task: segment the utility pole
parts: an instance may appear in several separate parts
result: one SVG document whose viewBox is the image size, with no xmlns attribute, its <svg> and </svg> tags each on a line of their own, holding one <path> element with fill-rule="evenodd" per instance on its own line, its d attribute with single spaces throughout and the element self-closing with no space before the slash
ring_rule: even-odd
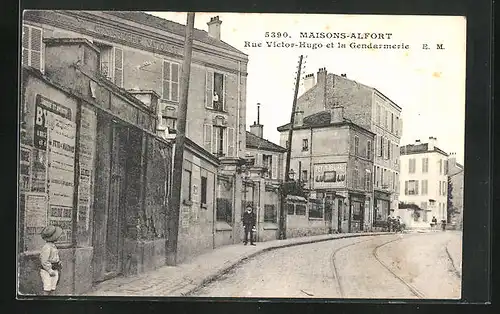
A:
<svg viewBox="0 0 500 314">
<path fill-rule="evenodd" d="M 286 161 L 285 172 L 285 176 L 283 186 L 286 189 L 282 189 L 281 198 L 280 225 L 279 223 L 280 231 L 280 239 L 286 239 L 286 224 L 285 220 L 286 218 L 285 211 L 286 197 L 287 191 L 286 187 L 289 181 L 290 163 L 291 156 L 292 138 L 293 128 L 295 119 L 297 100 L 302 67 L 303 55 L 300 55 L 299 59 L 299 63 L 296 77 L 294 95 L 292 109 L 290 120 L 290 127 L 288 135 L 288 140 Z"/>
<path fill-rule="evenodd" d="M 172 199 L 171 206 L 168 210 L 167 221 L 168 231 L 167 248 L 167 265 L 175 266 L 177 262 L 177 244 L 179 229 L 179 223 L 181 199 L 181 192 L 183 169 L 183 155 L 185 143 L 186 117 L 187 113 L 188 97 L 190 74 L 192 53 L 195 13 L 188 12 L 185 37 L 184 54 L 184 58 L 182 66 L 182 73 L 180 79 L 180 98 L 178 110 L 178 121 L 175 140 L 175 148 L 173 174 L 172 187 Z"/>
</svg>

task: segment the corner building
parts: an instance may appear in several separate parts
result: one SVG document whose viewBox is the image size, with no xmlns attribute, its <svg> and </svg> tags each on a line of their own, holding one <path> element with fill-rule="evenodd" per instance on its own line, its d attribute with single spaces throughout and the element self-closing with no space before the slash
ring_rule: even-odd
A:
<svg viewBox="0 0 500 314">
<path fill-rule="evenodd" d="M 373 147 L 374 133 L 344 118 L 342 107 L 336 107 L 302 118 L 296 119 L 292 135 L 290 169 L 297 174 L 295 178 L 305 183 L 305 187 L 309 192 L 309 199 L 311 203 L 306 213 L 307 219 L 300 221 L 296 216 L 288 223 L 287 232 L 294 228 L 315 229 L 326 227 L 326 234 L 329 229 L 341 232 L 351 232 L 370 229 L 372 221 L 373 185 L 372 177 L 373 161 Z M 279 127 L 281 146 L 287 146 L 288 132 L 290 127 L 289 123 Z M 325 206 L 315 206 L 325 201 Z"/>
<path fill-rule="evenodd" d="M 25 11 L 23 17 L 22 61 L 24 65 L 40 69 L 43 73 L 44 46 L 43 38 L 86 38 L 99 48 L 100 54 L 99 60 L 101 75 L 127 91 L 154 91 L 160 96 L 158 113 L 161 120 L 161 126 L 173 132 L 176 128 L 180 93 L 180 79 L 185 31 L 186 26 L 141 12 L 99 11 Z M 242 156 L 245 149 L 246 127 L 245 119 L 246 105 L 246 83 L 248 56 L 221 40 L 220 34 L 222 21 L 216 16 L 207 23 L 208 31 L 195 29 L 194 34 L 186 130 L 187 137 L 210 152 L 218 156 L 233 157 Z"/>
<path fill-rule="evenodd" d="M 298 115 L 308 116 L 318 112 L 339 106 L 344 108 L 344 116 L 355 124 L 376 134 L 373 141 L 374 159 L 374 167 L 372 173 L 373 177 L 374 193 L 373 214 L 375 227 L 379 221 L 384 221 L 390 213 L 398 208 L 400 167 L 399 162 L 399 148 L 402 131 L 401 107 L 378 90 L 347 78 L 345 74 L 338 75 L 327 72 L 326 68 L 320 68 L 318 72 L 306 75 L 304 82 L 305 91 L 298 99 L 297 105 Z"/>
</svg>

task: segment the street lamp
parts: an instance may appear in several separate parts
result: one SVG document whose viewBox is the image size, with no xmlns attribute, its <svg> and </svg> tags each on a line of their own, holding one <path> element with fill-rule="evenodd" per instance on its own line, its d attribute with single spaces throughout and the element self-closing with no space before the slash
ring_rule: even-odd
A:
<svg viewBox="0 0 500 314">
<path fill-rule="evenodd" d="M 289 179 L 293 180 L 294 178 L 295 173 L 293 169 L 292 168 L 289 172 Z"/>
</svg>

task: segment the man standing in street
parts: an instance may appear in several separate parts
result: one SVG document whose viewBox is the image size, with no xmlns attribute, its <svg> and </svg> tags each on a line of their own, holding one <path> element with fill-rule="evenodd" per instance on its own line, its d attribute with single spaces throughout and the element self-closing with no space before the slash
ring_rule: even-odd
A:
<svg viewBox="0 0 500 314">
<path fill-rule="evenodd" d="M 247 206 L 246 210 L 243 215 L 243 222 L 245 235 L 244 236 L 244 245 L 247 245 L 248 241 L 248 237 L 250 236 L 250 241 L 251 245 L 255 245 L 254 241 L 253 232 L 255 228 L 256 220 L 255 213 L 254 215 L 253 209 L 251 206 Z"/>
</svg>

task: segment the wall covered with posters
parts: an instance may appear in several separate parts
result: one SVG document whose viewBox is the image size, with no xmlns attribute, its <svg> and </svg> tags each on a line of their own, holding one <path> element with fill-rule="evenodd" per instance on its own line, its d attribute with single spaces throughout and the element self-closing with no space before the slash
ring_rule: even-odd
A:
<svg viewBox="0 0 500 314">
<path fill-rule="evenodd" d="M 76 98 L 69 95 L 48 83 L 45 78 L 23 69 L 23 80 L 21 101 L 20 187 L 18 218 L 19 224 L 19 292 L 23 294 L 39 294 L 41 290 L 41 281 L 39 277 L 39 251 L 44 243 L 40 235 L 41 230 L 48 224 L 60 226 L 63 230 L 62 236 L 56 243 L 60 252 L 60 257 L 64 265 L 57 294 L 67 294 L 87 290 L 91 285 L 89 268 L 92 250 L 90 246 L 91 228 L 91 207 L 93 196 L 93 178 L 95 151 L 95 134 L 96 130 L 95 111 L 82 105 L 80 135 L 80 143 L 77 148 L 77 120 L 78 102 Z M 80 163 L 79 169 L 75 168 L 77 159 Z M 74 278 L 81 278 L 76 285 Z"/>
</svg>

